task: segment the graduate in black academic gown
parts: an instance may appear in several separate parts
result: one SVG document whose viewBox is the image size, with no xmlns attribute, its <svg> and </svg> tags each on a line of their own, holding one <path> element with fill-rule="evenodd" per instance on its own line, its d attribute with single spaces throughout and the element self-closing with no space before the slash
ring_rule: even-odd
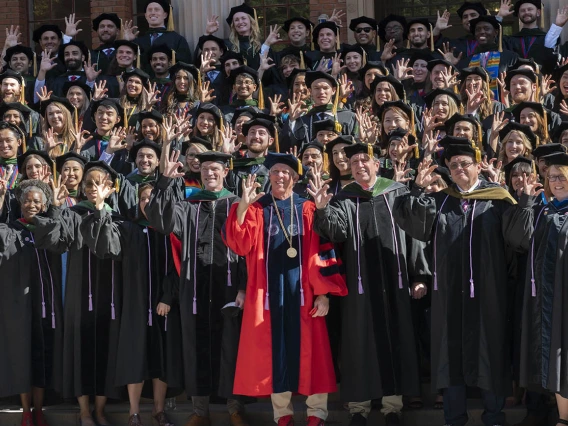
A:
<svg viewBox="0 0 568 426">
<path fill-rule="evenodd" d="M 61 392 L 64 398 L 77 397 L 80 407 L 80 420 L 84 425 L 97 424 L 110 424 L 105 420 L 104 409 L 107 397 L 118 397 L 119 393 L 116 387 L 116 368 L 118 339 L 122 306 L 122 264 L 112 259 L 99 259 L 89 249 L 81 231 L 83 219 L 96 211 L 94 203 L 97 192 L 97 185 L 115 186 L 117 173 L 104 162 L 90 162 L 85 167 L 82 189 L 87 199 L 70 208 L 53 207 L 49 210 L 47 219 L 35 217 L 33 223 L 36 227 L 34 236 L 38 247 L 59 254 L 67 252 L 66 289 L 64 315 L 66 323 L 74 325 L 65 328 L 63 346 L 63 377 Z M 67 191 L 56 185 L 53 204 L 62 205 L 65 201 Z M 95 409 L 91 416 L 89 409 L 89 397 L 95 395 Z M 109 206 L 105 204 L 105 209 L 110 210 Z"/>
<path fill-rule="evenodd" d="M 406 238 L 405 233 L 395 224 L 392 212 L 396 197 L 407 192 L 406 186 L 377 176 L 379 166 L 378 153 L 368 144 L 358 143 L 344 147 L 345 154 L 351 160 L 351 170 L 356 181 L 345 186 L 328 205 L 314 197 L 317 209 L 314 229 L 321 236 L 335 243 L 343 243 L 341 250 L 346 272 L 349 294 L 341 300 L 342 337 L 340 358 L 341 374 L 341 400 L 350 402 L 351 424 L 364 424 L 371 408 L 371 400 L 383 397 L 383 411 L 387 425 L 399 424 L 398 416 L 402 407 L 402 395 L 420 395 L 418 363 L 413 336 L 409 291 L 414 283 L 426 281 L 423 272 L 427 270 L 427 263 L 421 251 L 414 252 L 418 255 L 414 260 L 410 258 L 411 248 L 416 242 Z"/>
<path fill-rule="evenodd" d="M 169 388 L 169 397 L 181 394 L 183 372 L 179 309 L 176 304 L 179 276 L 175 269 L 169 236 L 158 233 L 147 221 L 146 208 L 153 188 L 152 184 L 144 183 L 139 188 L 139 213 L 136 222 L 117 220 L 104 208 L 105 196 L 109 195 L 112 189 L 100 187 L 95 203 L 96 211 L 85 218 L 81 226 L 85 241 L 94 254 L 101 258 L 110 258 L 123 263 L 123 293 L 124 299 L 118 343 L 115 384 L 121 386 L 127 385 L 130 403 L 130 415 L 129 424 L 137 424 L 140 419 L 140 400 L 146 380 L 148 385 L 152 384 L 154 404 L 153 416 L 161 424 L 169 422 L 164 412 L 166 394 Z"/>
<path fill-rule="evenodd" d="M 504 407 L 505 397 L 511 390 L 509 340 L 507 317 L 510 300 L 507 283 L 508 266 L 506 244 L 511 235 L 506 219 L 512 212 L 514 201 L 507 191 L 499 186 L 479 179 L 481 168 L 481 153 L 469 139 L 446 136 L 440 143 L 444 148 L 444 158 L 448 162 L 454 184 L 442 192 L 427 194 L 423 190 L 437 177 L 431 174 L 436 167 L 427 162 L 420 165 L 413 189 L 397 199 L 394 208 L 395 219 L 409 235 L 423 241 L 431 241 L 433 253 L 432 265 L 433 269 L 431 359 L 432 382 L 433 390 L 444 389 L 444 408 L 446 424 L 463 425 L 467 422 L 466 386 L 481 387 L 485 410 L 483 421 L 485 425 L 503 425 L 505 421 Z"/>
<path fill-rule="evenodd" d="M 7 49 L 4 60 L 7 64 L 7 67 L 17 72 L 21 73 L 25 81 L 25 103 L 32 105 L 34 102 L 34 89 L 37 71 L 37 61 L 34 67 L 34 58 L 35 52 L 29 47 L 21 45 L 17 45 Z"/>
<path fill-rule="evenodd" d="M 35 244 L 33 217 L 46 211 L 51 200 L 51 191 L 48 185 L 38 180 L 29 180 L 19 186 L 17 196 L 24 217 L 8 224 L 0 224 L 0 274 L 6 278 L 0 289 L 0 340 L 4 343 L 0 358 L 0 397 L 20 394 L 23 410 L 22 425 L 31 425 L 34 417 L 37 426 L 47 426 L 42 410 L 45 389 L 59 389 L 62 377 L 62 345 L 63 323 L 61 300 L 61 258 L 43 250 L 38 250 Z M 0 192 L 5 190 L 5 181 L 0 181 Z M 33 414 L 30 410 L 32 403 L 35 410 Z"/>
<path fill-rule="evenodd" d="M 108 75 L 111 62 L 116 57 L 116 50 L 114 44 L 120 33 L 122 25 L 121 24 L 121 20 L 116 13 L 102 13 L 95 18 L 92 22 L 93 30 L 97 33 L 100 44 L 97 48 L 91 50 L 91 62 L 94 67 L 96 64 L 96 70 L 101 70 L 102 75 Z"/>
<path fill-rule="evenodd" d="M 158 182 L 146 211 L 150 224 L 158 231 L 166 234 L 173 233 L 181 242 L 181 259 L 179 291 L 179 299 L 182 325 L 184 356 L 183 368 L 186 393 L 193 398 L 195 414 L 190 421 L 196 422 L 209 414 L 208 406 L 209 396 L 216 395 L 227 398 L 232 425 L 236 413 L 242 413 L 244 407 L 235 401 L 233 394 L 233 384 L 242 315 L 239 309 L 244 301 L 247 277 L 245 260 L 228 249 L 223 242 L 221 232 L 231 207 L 239 199 L 222 186 L 232 160 L 230 155 L 212 151 L 208 151 L 197 155 L 201 165 L 201 177 L 205 189 L 180 202 L 172 185 L 173 179 L 183 177 L 183 172 L 177 170 L 183 166 L 177 160 L 179 154 L 166 162 L 164 173 Z"/>
</svg>

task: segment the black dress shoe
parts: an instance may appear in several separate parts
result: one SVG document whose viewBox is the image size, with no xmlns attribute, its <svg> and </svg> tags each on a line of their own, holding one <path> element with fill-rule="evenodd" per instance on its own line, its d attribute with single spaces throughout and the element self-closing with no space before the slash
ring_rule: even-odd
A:
<svg viewBox="0 0 568 426">
<path fill-rule="evenodd" d="M 400 424 L 400 419 L 398 414 L 396 413 L 388 413 L 385 417 L 385 422 L 386 426 L 399 426 Z"/>
<path fill-rule="evenodd" d="M 362 414 L 358 413 L 352 415 L 350 421 L 349 426 L 366 426 L 367 424 L 367 418 L 365 418 Z"/>
</svg>

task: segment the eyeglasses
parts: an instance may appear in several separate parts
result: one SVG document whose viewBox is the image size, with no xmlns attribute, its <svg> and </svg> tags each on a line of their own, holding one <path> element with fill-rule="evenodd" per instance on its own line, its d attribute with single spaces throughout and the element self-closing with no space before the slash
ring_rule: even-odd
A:
<svg viewBox="0 0 568 426">
<path fill-rule="evenodd" d="M 550 182 L 554 182 L 558 181 L 563 182 L 567 181 L 567 177 L 563 175 L 549 175 L 548 177 L 548 181 Z"/>
<path fill-rule="evenodd" d="M 451 163 L 449 164 L 449 168 L 450 170 L 454 170 L 463 169 L 464 170 L 470 167 L 473 163 L 474 162 L 469 162 L 463 161 L 465 162 L 455 163 Z"/>
<path fill-rule="evenodd" d="M 236 80 L 235 83 L 235 85 L 240 86 L 250 86 L 256 83 L 253 82 L 255 81 L 249 80 Z"/>
<path fill-rule="evenodd" d="M 290 171 L 285 170 L 281 170 L 273 169 L 274 170 L 270 170 L 270 174 L 277 176 L 281 174 L 282 175 L 286 177 L 288 177 L 291 175 Z"/>
<path fill-rule="evenodd" d="M 355 32 L 358 34 L 363 33 L 361 32 L 369 33 L 374 29 L 371 27 L 362 27 L 364 28 L 359 28 L 355 29 Z"/>
</svg>

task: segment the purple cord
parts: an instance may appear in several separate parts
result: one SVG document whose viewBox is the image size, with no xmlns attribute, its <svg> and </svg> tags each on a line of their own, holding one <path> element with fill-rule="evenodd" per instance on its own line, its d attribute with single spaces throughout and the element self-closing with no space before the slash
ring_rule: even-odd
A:
<svg viewBox="0 0 568 426">
<path fill-rule="evenodd" d="M 270 250 L 266 250 L 266 261 L 265 265 L 266 273 L 266 289 L 265 304 L 264 308 L 265 310 L 269 310 L 269 293 L 268 270 L 268 261 Z M 270 235 L 272 223 L 273 210 L 273 206 L 270 207 L 269 226 L 267 234 L 268 235 L 267 244 L 267 248 L 271 247 L 270 246 Z"/>
<path fill-rule="evenodd" d="M 148 266 L 149 288 L 149 293 L 148 300 L 149 298 L 148 319 L 148 325 L 150 326 L 154 325 L 152 323 L 152 280 L 151 257 L 151 252 L 150 241 L 149 230 L 147 226 L 146 229 L 147 240 L 148 252 Z"/>
<path fill-rule="evenodd" d="M 474 298 L 475 296 L 475 289 L 473 277 L 473 268 L 472 249 L 473 227 L 475 211 L 476 204 L 476 200 L 474 200 L 472 211 L 470 230 L 469 247 L 469 252 L 470 274 L 470 298 Z"/>
<path fill-rule="evenodd" d="M 364 292 L 362 284 L 361 274 L 360 257 L 360 239 L 361 241 L 360 233 L 359 210 L 359 197 L 357 197 L 356 212 L 356 222 L 357 244 L 357 253 L 358 275 L 358 292 L 359 294 L 363 294 Z"/>
<path fill-rule="evenodd" d="M 433 272 L 434 278 L 434 291 L 438 291 L 437 274 L 437 228 L 439 223 L 439 219 L 443 208 L 445 204 L 448 199 L 449 195 L 448 194 L 442 203 L 439 211 L 438 214 L 435 226 L 434 235 L 434 242 L 433 240 L 434 248 L 434 274 Z"/>
<path fill-rule="evenodd" d="M 115 315 L 114 293 L 114 285 L 115 287 L 114 278 L 114 267 L 115 263 L 113 259 L 111 264 L 112 266 L 111 270 L 112 274 L 111 281 L 111 292 L 112 290 L 111 297 L 111 316 L 112 320 L 115 320 L 116 316 Z"/>
<path fill-rule="evenodd" d="M 55 316 L 54 307 L 54 302 L 55 298 L 54 289 L 53 279 L 46 252 L 44 249 L 43 253 L 46 260 L 46 264 L 50 275 L 51 289 L 52 293 L 51 306 L 52 326 L 52 330 L 56 328 Z M 33 242 L 33 238 L 32 236 L 32 240 Z"/>
<path fill-rule="evenodd" d="M 399 253 L 398 242 L 396 236 L 396 229 L 391 209 L 385 194 L 383 194 L 383 197 L 391 218 L 392 232 L 394 242 L 395 254 L 397 260 L 398 268 L 398 283 L 399 289 L 402 289 L 403 287 L 402 271 L 401 270 Z"/>
<path fill-rule="evenodd" d="M 88 255 L 88 263 L 89 283 L 89 311 L 93 311 L 92 292 L 91 272 L 91 254 L 89 250 Z"/>
<path fill-rule="evenodd" d="M 41 271 L 41 265 L 38 251 L 35 247 L 35 242 L 32 234 L 31 239 L 32 243 L 34 243 L 34 248 L 38 264 L 39 275 L 41 284 L 42 300 L 42 318 L 46 318 L 46 310 L 45 303 L 44 290 L 44 286 L 43 279 Z"/>
<path fill-rule="evenodd" d="M 199 202 L 197 210 L 196 219 L 195 239 L 194 244 L 194 266 L 193 270 L 194 280 L 193 285 L 194 289 L 193 302 L 193 314 L 195 315 L 197 314 L 196 291 L 196 275 L 197 253 L 198 237 L 199 221 L 199 217 L 201 202 Z"/>
<path fill-rule="evenodd" d="M 296 204 L 294 207 L 296 215 L 298 232 L 299 252 L 299 260 L 300 280 L 300 284 L 301 302 L 301 306 L 304 306 L 304 292 L 302 282 L 302 243 L 300 237 L 300 226 L 299 217 Z M 293 235 L 291 233 L 290 238 L 293 238 Z"/>
<path fill-rule="evenodd" d="M 536 288 L 534 272 L 534 232 L 533 235 L 531 243 L 531 285 L 532 289 L 531 291 L 532 297 L 536 297 Z M 548 209 L 546 208 L 545 208 L 540 211 L 535 223 L 534 227 L 535 231 L 537 227 L 541 216 L 544 211 Z"/>
<path fill-rule="evenodd" d="M 230 287 L 232 286 L 231 271 L 231 267 L 230 261 L 231 263 L 230 254 L 230 250 L 228 246 L 227 249 L 227 286 Z M 226 217 L 228 217 L 229 213 L 229 201 L 227 198 L 226 209 Z"/>
</svg>

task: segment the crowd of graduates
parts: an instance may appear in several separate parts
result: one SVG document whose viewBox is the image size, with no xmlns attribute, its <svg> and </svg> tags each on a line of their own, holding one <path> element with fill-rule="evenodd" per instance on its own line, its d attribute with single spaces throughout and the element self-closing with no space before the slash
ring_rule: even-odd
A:
<svg viewBox="0 0 568 426">
<path fill-rule="evenodd" d="M 128 17 L 105 12 L 92 21 L 99 47 L 93 48 L 76 39 L 84 29 L 71 13 L 63 28 L 46 24 L 34 30 L 32 47 L 15 26 L 7 28 L 0 77 L 0 342 L 0 397 L 19 396 L 23 409 L 22 426 L 47 426 L 43 408 L 46 390 L 78 402 L 82 426 L 109 425 L 104 409 L 108 398 L 130 401 L 129 426 L 141 425 L 141 396 L 154 399 L 152 415 L 158 426 L 170 426 L 164 401 L 186 392 L 194 411 L 185 426 L 210 426 L 209 400 L 226 400 L 231 426 L 247 426 L 246 402 L 270 396 L 277 425 L 293 426 L 292 394 L 306 395 L 308 426 L 324 426 L 328 414 L 327 395 L 338 390 L 351 426 L 365 426 L 372 407 L 379 407 L 387 426 L 404 424 L 402 409 L 423 408 L 420 380 L 428 380 L 447 425 L 466 425 L 468 388 L 479 388 L 485 426 L 505 425 L 504 405 L 525 403 L 528 412 L 520 426 L 568 425 L 568 313 L 564 312 L 568 233 L 568 44 L 558 40 L 568 18 L 567 5 L 545 29 L 541 0 L 504 0 L 494 16 L 479 2 L 466 2 L 457 10 L 464 36 L 447 38 L 451 12 L 439 10 L 436 21 L 392 15 L 377 20 L 362 15 L 346 24 L 342 10 L 316 25 L 303 16 L 270 27 L 263 41 L 255 10 L 245 3 L 229 9 L 229 39 L 218 38 L 219 16 L 211 16 L 195 47 L 173 29 L 173 7 L 165 0 L 148 1 L 144 16 L 149 28 L 143 35 Z M 510 36 L 503 35 L 503 19 L 518 16 L 521 30 Z M 340 44 L 341 32 L 352 31 L 356 44 Z"/>
</svg>

